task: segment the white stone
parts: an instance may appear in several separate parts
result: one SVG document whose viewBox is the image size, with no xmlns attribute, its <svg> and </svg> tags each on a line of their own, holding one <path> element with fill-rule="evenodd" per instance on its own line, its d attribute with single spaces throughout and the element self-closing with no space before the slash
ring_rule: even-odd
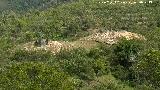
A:
<svg viewBox="0 0 160 90">
<path fill-rule="evenodd" d="M 115 1 L 119 3 L 121 1 Z"/>
<path fill-rule="evenodd" d="M 139 3 L 143 3 L 143 1 L 139 1 Z"/>
<path fill-rule="evenodd" d="M 152 3 L 152 1 L 149 1 L 149 3 Z"/>
</svg>

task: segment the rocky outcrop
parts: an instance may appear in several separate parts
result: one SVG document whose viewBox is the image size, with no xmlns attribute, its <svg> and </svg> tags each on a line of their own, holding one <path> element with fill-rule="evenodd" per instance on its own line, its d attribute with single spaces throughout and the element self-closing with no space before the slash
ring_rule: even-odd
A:
<svg viewBox="0 0 160 90">
<path fill-rule="evenodd" d="M 113 44 L 117 43 L 119 39 L 124 38 L 128 39 L 126 40 L 137 39 L 142 40 L 146 40 L 145 37 L 142 36 L 142 35 L 130 32 L 124 31 L 106 31 L 108 32 L 100 33 L 96 33 L 84 38 L 80 39 L 81 40 L 90 41 L 94 41 L 101 42 L 109 44 Z"/>
<path fill-rule="evenodd" d="M 113 44 L 117 43 L 121 38 L 126 38 L 127 40 L 136 39 L 143 40 L 147 40 L 142 35 L 130 32 L 124 31 L 106 31 L 108 32 L 100 33 L 96 33 L 80 39 L 76 41 L 71 42 L 61 41 L 47 41 L 47 45 L 46 43 L 42 45 L 38 46 L 35 46 L 35 42 L 30 42 L 23 45 L 22 46 L 23 49 L 28 51 L 41 50 L 51 51 L 54 55 L 55 54 L 65 49 L 65 50 L 69 50 L 75 48 L 83 47 L 84 48 L 86 47 L 87 48 L 96 46 L 96 43 L 94 42 L 100 42 L 112 45 Z"/>
</svg>

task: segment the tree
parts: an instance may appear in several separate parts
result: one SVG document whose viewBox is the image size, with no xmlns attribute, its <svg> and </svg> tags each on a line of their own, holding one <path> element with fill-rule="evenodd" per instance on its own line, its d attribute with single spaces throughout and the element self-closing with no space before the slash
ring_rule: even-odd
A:
<svg viewBox="0 0 160 90">
<path fill-rule="evenodd" d="M 134 62 L 135 62 L 136 58 L 140 52 L 140 51 L 142 48 L 141 44 L 139 42 L 141 41 L 135 40 L 130 40 L 122 39 L 122 40 L 117 43 L 119 44 L 114 45 L 113 48 L 113 58 L 112 63 L 115 64 L 120 65 L 126 68 L 127 68 L 131 67 Z"/>
<path fill-rule="evenodd" d="M 133 71 L 132 68 L 133 65 L 136 61 L 141 49 L 143 49 L 140 47 L 142 47 L 140 43 L 138 42 L 140 41 L 134 40 L 129 40 L 123 39 L 119 42 L 117 42 L 119 43 L 113 46 L 113 51 L 111 57 L 111 71 L 114 76 L 122 80 L 130 80 L 130 81 L 134 80 L 135 76 Z"/>
</svg>

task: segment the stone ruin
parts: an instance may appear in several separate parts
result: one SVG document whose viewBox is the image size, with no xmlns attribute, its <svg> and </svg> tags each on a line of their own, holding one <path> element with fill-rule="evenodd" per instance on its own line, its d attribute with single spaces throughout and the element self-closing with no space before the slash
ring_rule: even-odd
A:
<svg viewBox="0 0 160 90">
<path fill-rule="evenodd" d="M 54 54 L 58 53 L 62 50 L 70 50 L 74 48 L 83 47 L 85 47 L 90 48 L 86 46 L 91 46 L 91 47 L 93 46 L 88 44 L 92 44 L 89 42 L 98 42 L 102 43 L 111 44 L 109 45 L 115 44 L 122 38 L 126 38 L 127 40 L 136 39 L 142 40 L 146 40 L 147 39 L 143 36 L 139 34 L 134 33 L 125 31 L 106 31 L 108 32 L 99 33 L 95 33 L 88 36 L 80 39 L 76 41 L 71 42 L 61 41 L 54 41 L 46 39 L 39 39 L 35 41 L 26 43 L 26 44 L 21 45 L 19 46 L 23 48 L 21 49 L 28 51 L 32 51 L 43 50 L 50 51 Z"/>
</svg>

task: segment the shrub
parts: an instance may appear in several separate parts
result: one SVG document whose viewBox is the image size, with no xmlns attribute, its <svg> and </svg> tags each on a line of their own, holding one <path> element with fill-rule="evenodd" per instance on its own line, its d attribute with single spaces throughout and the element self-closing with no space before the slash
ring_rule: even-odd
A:
<svg viewBox="0 0 160 90">
<path fill-rule="evenodd" d="M 140 51 L 142 48 L 141 43 L 140 45 L 140 41 L 136 40 L 130 40 L 122 39 L 122 40 L 117 43 L 119 44 L 114 45 L 113 48 L 113 60 L 111 62 L 113 63 L 111 64 L 120 65 L 126 68 L 127 68 L 131 67 L 133 62 L 135 62 L 136 58 L 140 52 Z"/>
<path fill-rule="evenodd" d="M 130 81 L 134 79 L 134 74 L 132 70 L 127 69 L 120 65 L 115 65 L 117 66 L 111 66 L 111 72 L 113 76 L 114 74 L 114 77 L 124 81 L 125 80 L 130 80 Z"/>
<path fill-rule="evenodd" d="M 98 77 L 99 76 L 106 74 L 110 72 L 109 61 L 109 56 L 111 52 L 111 49 L 110 51 L 109 46 L 105 45 L 101 44 L 103 45 L 100 45 L 96 48 L 92 48 L 87 55 L 89 57 L 93 59 L 93 67 L 94 71 Z"/>
<path fill-rule="evenodd" d="M 51 90 L 49 89 L 56 90 L 71 90 L 73 89 L 73 85 L 68 79 L 68 75 L 63 72 L 57 68 L 56 68 L 53 66 L 48 65 L 43 63 L 38 63 L 29 62 L 25 63 L 19 63 L 13 64 L 10 66 L 6 66 L 6 67 L 1 69 L 0 74 L 1 79 L 0 80 L 0 85 L 1 89 L 12 90 Z"/>
<path fill-rule="evenodd" d="M 160 72 L 159 74 L 160 70 L 160 51 L 156 50 L 151 50 L 147 51 L 140 56 L 138 62 L 135 64 L 134 69 L 136 73 L 137 76 L 136 77 L 137 79 L 140 83 L 145 82 L 152 85 L 156 86 L 160 86 Z"/>
<path fill-rule="evenodd" d="M 81 79 L 86 80 L 93 79 L 95 76 L 94 69 L 92 68 L 93 66 L 93 59 L 87 57 L 87 51 L 83 49 L 79 48 L 79 49 L 72 50 L 71 52 L 62 52 L 58 55 L 58 59 L 64 64 L 61 64 L 64 70 L 68 72 L 71 75 L 77 76 Z"/>
<path fill-rule="evenodd" d="M 6 37 L 4 38 L 0 38 L 0 66 L 5 64 L 5 63 L 9 61 L 9 57 L 11 56 L 12 50 L 15 46 L 16 45 L 12 45 L 14 44 L 10 41 L 10 39 Z"/>
<path fill-rule="evenodd" d="M 92 58 L 97 59 L 104 58 L 102 59 L 108 60 L 109 56 L 110 58 L 111 52 L 111 47 L 108 45 L 101 43 L 101 44 L 96 47 L 98 48 L 94 48 L 90 49 L 90 53 L 89 51 L 88 56 Z"/>
<path fill-rule="evenodd" d="M 154 88 L 151 86 L 143 84 L 144 85 L 137 85 L 135 88 L 135 90 L 156 90 L 155 88 Z M 158 90 L 160 89 L 157 89 Z"/>
<path fill-rule="evenodd" d="M 41 51 L 30 51 L 20 50 L 16 50 L 13 55 L 12 54 L 11 60 L 20 61 L 47 61 L 54 58 L 53 54 L 51 52 Z"/>
<path fill-rule="evenodd" d="M 158 29 L 155 29 L 151 31 L 147 32 L 146 36 L 147 40 L 148 40 L 146 44 L 148 49 L 152 49 L 153 48 L 159 50 L 160 50 L 160 42 L 157 41 L 160 41 L 160 28 L 156 28 Z"/>
<path fill-rule="evenodd" d="M 119 43 L 113 46 L 113 50 L 110 61 L 111 65 L 111 69 L 112 75 L 113 75 L 117 78 L 123 80 L 127 80 L 132 81 L 136 78 L 135 77 L 134 73 L 132 69 L 133 64 L 137 61 L 137 58 L 139 54 L 142 49 L 141 43 L 138 42 L 140 41 L 134 40 L 129 40 L 123 39 L 119 42 L 117 42 Z"/>
<path fill-rule="evenodd" d="M 95 80 L 91 82 L 90 83 L 89 85 L 82 88 L 81 90 L 133 90 L 133 88 L 128 86 L 117 80 L 111 75 L 105 75 L 100 77 L 99 77 Z"/>
<path fill-rule="evenodd" d="M 100 76 L 108 73 L 109 71 L 108 63 L 105 59 L 101 58 L 95 58 L 90 55 L 90 51 L 88 51 L 82 48 L 77 48 L 79 49 L 75 49 L 69 52 L 63 51 L 57 56 L 59 58 L 57 58 L 64 70 L 68 72 L 70 74 L 75 76 L 79 76 L 77 77 L 83 80 L 91 80 L 95 78 L 96 76 Z M 96 52 L 98 52 L 97 50 Z"/>
<path fill-rule="evenodd" d="M 109 67 L 109 62 L 104 59 L 95 59 L 93 62 L 93 68 L 96 75 L 99 76 L 105 75 L 109 73 L 110 72 Z"/>
</svg>

